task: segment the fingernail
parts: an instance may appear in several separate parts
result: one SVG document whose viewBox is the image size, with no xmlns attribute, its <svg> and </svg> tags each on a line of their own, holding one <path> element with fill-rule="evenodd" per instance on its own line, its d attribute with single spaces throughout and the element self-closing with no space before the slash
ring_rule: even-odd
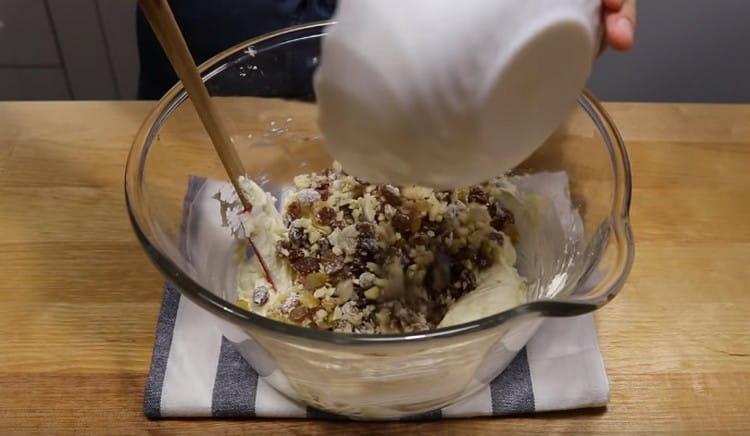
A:
<svg viewBox="0 0 750 436">
<path fill-rule="evenodd" d="M 634 27 L 632 21 L 626 17 L 621 17 L 616 21 L 616 26 L 618 30 L 626 34 L 631 37 L 633 36 L 634 32 Z"/>
</svg>

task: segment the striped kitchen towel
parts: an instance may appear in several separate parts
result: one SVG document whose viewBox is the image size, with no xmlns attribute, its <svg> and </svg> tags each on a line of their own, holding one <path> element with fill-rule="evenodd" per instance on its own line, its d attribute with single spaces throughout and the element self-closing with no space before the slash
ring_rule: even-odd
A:
<svg viewBox="0 0 750 436">
<path fill-rule="evenodd" d="M 145 391 L 144 412 L 148 418 L 200 417 L 229 418 L 257 417 L 334 419 L 339 418 L 292 401 L 282 395 L 252 369 L 227 338 L 223 337 L 212 315 L 185 298 L 172 285 L 166 284 L 158 324 L 150 372 Z M 609 395 L 609 386 L 598 343 L 593 315 L 589 314 L 573 318 L 546 319 L 537 333 L 500 376 L 484 389 L 465 401 L 416 417 L 426 419 L 502 415 L 605 406 Z M 196 193 L 206 183 L 200 179 L 192 179 L 186 202 L 186 214 L 196 203 Z"/>
</svg>

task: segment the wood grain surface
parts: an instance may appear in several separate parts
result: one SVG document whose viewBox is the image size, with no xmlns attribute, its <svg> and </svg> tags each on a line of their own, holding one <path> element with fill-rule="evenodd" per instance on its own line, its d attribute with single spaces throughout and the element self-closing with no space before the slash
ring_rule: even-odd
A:
<svg viewBox="0 0 750 436">
<path fill-rule="evenodd" d="M 750 124 L 750 106 L 639 104 L 607 104 L 629 146 L 635 179 L 632 219 L 637 245 L 635 266 L 624 290 L 616 300 L 597 313 L 602 348 L 611 384 L 611 400 L 607 408 L 498 419 L 474 419 L 421 423 L 337 423 L 297 420 L 189 420 L 147 421 L 142 414 L 143 395 L 161 295 L 162 278 L 149 263 L 133 235 L 126 216 L 122 184 L 125 158 L 136 130 L 151 108 L 152 103 L 67 102 L 59 103 L 0 103 L 0 382 L 0 434 L 51 433 L 109 434 L 297 433 L 326 434 L 443 433 L 447 434 L 680 432 L 701 433 L 740 433 L 750 431 Z"/>
</svg>

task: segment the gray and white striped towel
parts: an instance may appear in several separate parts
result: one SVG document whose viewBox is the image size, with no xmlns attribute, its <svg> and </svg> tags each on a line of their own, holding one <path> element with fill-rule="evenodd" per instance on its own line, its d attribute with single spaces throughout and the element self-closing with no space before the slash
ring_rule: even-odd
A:
<svg viewBox="0 0 750 436">
<path fill-rule="evenodd" d="M 227 338 L 223 337 L 212 315 L 180 295 L 169 283 L 165 288 L 157 329 L 151 367 L 145 393 L 144 414 L 150 418 L 193 417 L 258 417 L 335 419 L 340 418 L 291 401 L 277 392 L 251 368 Z M 589 314 L 577 317 L 545 320 L 537 333 L 500 376 L 476 395 L 459 403 L 416 417 L 422 419 L 504 415 L 603 406 L 608 400 L 609 386 L 598 344 L 593 316 Z M 185 203 L 190 204 L 196 191 L 204 181 L 193 179 Z"/>
</svg>

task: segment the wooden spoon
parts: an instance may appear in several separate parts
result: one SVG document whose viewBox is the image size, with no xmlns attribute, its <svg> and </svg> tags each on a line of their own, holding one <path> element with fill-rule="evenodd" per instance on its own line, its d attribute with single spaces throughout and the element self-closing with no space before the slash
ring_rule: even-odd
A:
<svg viewBox="0 0 750 436">
<path fill-rule="evenodd" d="M 238 154 L 211 98 L 175 19 L 167 0 L 138 0 L 139 4 L 192 102 L 199 117 L 246 212 L 252 210 L 252 205 L 243 192 L 239 183 L 240 177 L 247 176 L 244 167 Z M 275 287 L 272 277 L 262 257 L 255 248 L 252 240 L 248 238 L 269 282 Z"/>
</svg>

